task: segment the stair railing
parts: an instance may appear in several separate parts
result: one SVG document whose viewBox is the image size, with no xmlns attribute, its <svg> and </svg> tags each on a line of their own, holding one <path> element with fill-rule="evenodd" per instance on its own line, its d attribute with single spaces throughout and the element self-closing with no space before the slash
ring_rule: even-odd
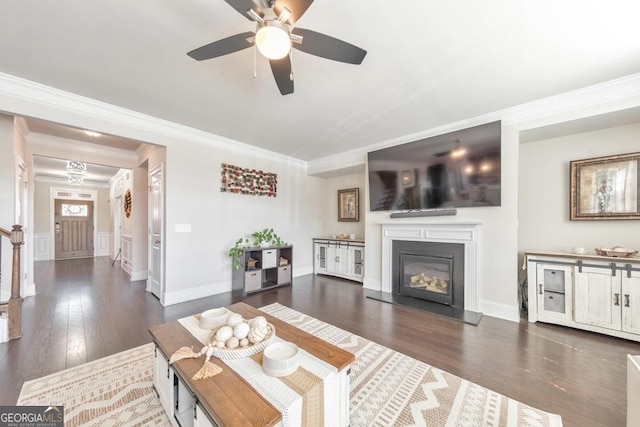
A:
<svg viewBox="0 0 640 427">
<path fill-rule="evenodd" d="M 9 340 L 17 339 L 22 337 L 21 326 L 21 309 L 22 299 L 20 295 L 20 279 L 21 275 L 20 268 L 20 249 L 24 242 L 24 233 L 21 225 L 14 225 L 10 231 L 0 228 L 0 238 L 3 236 L 8 238 L 13 247 L 13 253 L 11 283 L 11 296 L 8 304 L 4 304 L 0 307 L 0 311 L 6 311 L 8 315 L 9 330 L 8 335 Z"/>
</svg>

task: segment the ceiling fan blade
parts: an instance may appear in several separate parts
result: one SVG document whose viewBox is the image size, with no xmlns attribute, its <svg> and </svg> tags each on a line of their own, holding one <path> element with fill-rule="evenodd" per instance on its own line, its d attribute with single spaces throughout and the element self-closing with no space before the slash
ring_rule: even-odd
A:
<svg viewBox="0 0 640 427">
<path fill-rule="evenodd" d="M 290 56 L 288 55 L 283 58 L 278 60 L 269 60 L 270 65 L 277 85 L 282 95 L 290 94 L 294 92 L 294 87 L 291 63 Z"/>
<path fill-rule="evenodd" d="M 263 17 L 264 13 L 258 6 L 258 5 L 251 0 L 223 0 L 236 10 L 243 16 L 253 22 L 253 19 L 247 14 L 247 10 L 251 9 L 255 12 L 260 16 Z"/>
<path fill-rule="evenodd" d="M 203 46 L 187 53 L 192 58 L 199 61 L 218 57 L 245 49 L 253 46 L 253 42 L 248 42 L 247 39 L 254 36 L 254 32 L 249 31 L 244 33 L 234 35 Z"/>
<path fill-rule="evenodd" d="M 296 21 L 300 19 L 305 12 L 313 2 L 315 0 L 276 0 L 273 8 L 277 16 L 279 17 L 284 7 L 292 13 L 287 21 L 288 24 L 293 25 Z"/>
<path fill-rule="evenodd" d="M 294 28 L 291 33 L 303 37 L 302 43 L 292 45 L 297 49 L 313 55 L 341 62 L 353 64 L 360 64 L 368 52 L 354 45 L 321 33 L 306 29 L 298 28 Z"/>
</svg>

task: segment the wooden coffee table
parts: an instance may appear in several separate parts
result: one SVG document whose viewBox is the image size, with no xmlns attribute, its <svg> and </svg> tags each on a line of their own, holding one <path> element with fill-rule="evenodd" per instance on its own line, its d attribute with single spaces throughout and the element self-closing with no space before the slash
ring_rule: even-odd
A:
<svg viewBox="0 0 640 427">
<path fill-rule="evenodd" d="M 192 346 L 196 352 L 204 345 L 199 341 L 177 321 L 151 327 L 150 332 L 156 347 L 156 359 L 154 375 L 154 385 L 171 421 L 183 426 L 271 426 L 282 424 L 282 414 L 243 379 L 220 359 L 212 358 L 214 362 L 224 369 L 221 373 L 211 378 L 194 381 L 190 379 L 202 366 L 205 357 L 181 360 L 169 366 L 168 359 L 179 347 Z M 354 355 L 244 303 L 238 303 L 226 307 L 231 311 L 241 314 L 246 320 L 261 315 L 275 326 L 277 337 L 293 343 L 337 370 L 339 389 L 336 393 L 326 393 L 335 397 L 332 402 L 325 401 L 324 405 L 339 405 L 339 424 L 347 426 L 349 418 L 349 387 L 348 374 L 349 368 L 355 359 Z M 336 425 L 335 420 L 330 425 Z"/>
</svg>

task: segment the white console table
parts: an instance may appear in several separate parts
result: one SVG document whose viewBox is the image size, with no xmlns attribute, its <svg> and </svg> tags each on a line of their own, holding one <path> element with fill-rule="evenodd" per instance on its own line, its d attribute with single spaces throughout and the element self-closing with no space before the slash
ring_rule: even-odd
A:
<svg viewBox="0 0 640 427">
<path fill-rule="evenodd" d="M 547 322 L 597 332 L 640 342 L 640 258 L 609 257 L 593 255 L 580 255 L 564 253 L 526 251 L 525 256 L 526 260 L 528 284 L 528 321 L 533 322 Z"/>
</svg>

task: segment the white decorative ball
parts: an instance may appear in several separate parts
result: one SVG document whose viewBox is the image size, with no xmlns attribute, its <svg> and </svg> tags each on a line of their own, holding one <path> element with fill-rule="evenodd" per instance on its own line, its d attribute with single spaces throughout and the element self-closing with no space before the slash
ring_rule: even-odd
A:
<svg viewBox="0 0 640 427">
<path fill-rule="evenodd" d="M 251 320 L 253 320 L 251 327 L 255 327 L 266 328 L 267 326 L 267 320 L 262 316 L 258 316 Z"/>
<path fill-rule="evenodd" d="M 230 349 L 234 349 L 238 347 L 239 345 L 239 339 L 234 336 L 233 336 L 227 340 L 226 343 L 226 348 Z"/>
<path fill-rule="evenodd" d="M 244 322 L 242 322 L 237 324 L 234 328 L 233 335 L 239 340 L 246 338 L 250 330 L 250 328 L 248 324 Z"/>
<path fill-rule="evenodd" d="M 247 347 L 249 344 L 249 340 L 247 338 L 243 338 L 242 340 L 241 338 L 239 345 L 240 343 L 240 347 Z"/>
<path fill-rule="evenodd" d="M 232 335 L 233 337 L 233 331 L 232 327 L 228 326 L 223 326 L 217 330 L 215 337 L 215 339 L 219 342 L 225 343 Z"/>
<path fill-rule="evenodd" d="M 227 325 L 233 328 L 234 327 L 238 324 L 244 321 L 241 315 L 237 313 L 233 313 L 228 317 L 227 321 Z"/>
<path fill-rule="evenodd" d="M 266 336 L 267 336 L 268 332 L 268 331 L 265 325 L 265 327 L 260 327 L 254 326 L 249 332 L 249 333 L 247 337 L 250 343 L 254 344 L 263 341 Z"/>
</svg>

